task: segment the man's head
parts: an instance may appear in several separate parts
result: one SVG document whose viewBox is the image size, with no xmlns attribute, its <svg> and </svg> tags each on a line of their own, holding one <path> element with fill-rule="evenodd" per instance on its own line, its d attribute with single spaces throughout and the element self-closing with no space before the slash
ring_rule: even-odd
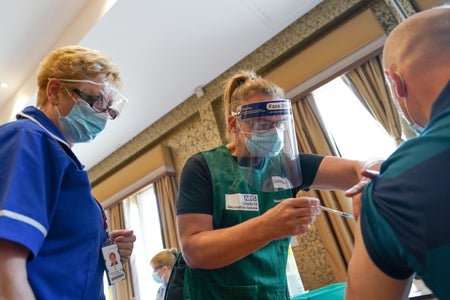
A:
<svg viewBox="0 0 450 300">
<path fill-rule="evenodd" d="M 428 123 L 432 106 L 439 94 L 446 85 L 450 79 L 450 6 L 435 8 L 418 13 L 401 22 L 390 34 L 385 44 L 384 51 L 384 66 L 386 75 L 392 87 L 392 93 L 399 107 L 411 125 L 415 124 L 423 127 Z"/>
</svg>

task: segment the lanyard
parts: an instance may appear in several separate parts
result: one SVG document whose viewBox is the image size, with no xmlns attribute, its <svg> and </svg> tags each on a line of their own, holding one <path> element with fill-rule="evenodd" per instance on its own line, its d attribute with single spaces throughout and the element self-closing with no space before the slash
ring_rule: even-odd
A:
<svg viewBox="0 0 450 300">
<path fill-rule="evenodd" d="M 104 224 L 104 227 L 108 234 L 108 238 L 109 237 L 108 226 L 108 222 L 107 217 L 105 211 L 101 205 L 95 197 L 94 198 L 94 199 L 98 205 L 100 210 L 101 210 Z"/>
</svg>

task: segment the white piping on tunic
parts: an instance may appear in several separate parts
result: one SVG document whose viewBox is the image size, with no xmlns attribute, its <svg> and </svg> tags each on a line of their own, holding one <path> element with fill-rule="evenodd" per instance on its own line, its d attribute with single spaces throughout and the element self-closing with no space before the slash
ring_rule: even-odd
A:
<svg viewBox="0 0 450 300">
<path fill-rule="evenodd" d="M 32 226 L 39 230 L 46 238 L 47 232 L 46 228 L 42 225 L 42 224 L 31 218 L 21 214 L 19 214 L 9 210 L 0 210 L 0 217 L 4 216 L 16 220 L 23 222 Z"/>
<path fill-rule="evenodd" d="M 23 113 L 24 112 L 20 112 L 16 115 L 19 115 L 32 121 L 37 124 L 41 127 L 50 135 L 55 139 L 60 142 L 66 145 L 70 148 L 71 148 L 69 144 L 65 141 L 60 138 L 52 133 L 46 128 L 38 121 L 32 117 Z"/>
</svg>

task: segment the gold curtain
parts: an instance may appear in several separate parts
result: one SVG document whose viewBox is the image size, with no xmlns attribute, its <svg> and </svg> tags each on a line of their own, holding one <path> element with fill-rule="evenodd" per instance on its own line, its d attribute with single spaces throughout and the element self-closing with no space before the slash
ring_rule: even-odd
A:
<svg viewBox="0 0 450 300">
<path fill-rule="evenodd" d="M 298 236 L 299 246 L 293 248 L 303 283 L 306 289 L 315 289 L 333 283 L 346 281 L 346 271 L 353 247 L 354 221 L 346 218 L 322 212 L 317 219 L 311 232 L 305 235 Z M 327 155 L 335 155 L 333 148 L 322 128 L 312 94 L 293 103 L 293 111 L 298 142 L 299 152 Z M 342 192 L 311 190 L 304 195 L 317 197 L 321 200 L 322 204 L 328 207 L 349 212 L 351 211 L 351 200 L 345 197 Z"/>
<path fill-rule="evenodd" d="M 131 300 L 133 295 L 132 284 L 131 271 L 129 263 L 125 263 L 124 268 L 126 276 L 126 279 L 121 281 L 117 282 L 114 286 L 116 293 L 116 299 L 127 299 Z M 122 229 L 125 228 L 124 219 L 123 213 L 122 202 L 120 202 L 114 206 L 110 208 L 109 217 L 109 224 L 110 230 Z"/>
<path fill-rule="evenodd" d="M 179 245 L 178 233 L 176 223 L 176 215 L 175 202 L 178 192 L 178 188 L 175 177 L 171 175 L 167 175 L 155 182 L 155 189 L 158 200 L 158 205 L 162 231 L 163 237 L 163 244 L 165 248 L 175 248 L 179 249 Z"/>
<path fill-rule="evenodd" d="M 401 137 L 402 131 L 402 125 L 394 103 L 392 99 L 387 85 L 385 79 L 381 60 L 381 55 L 379 55 L 346 73 L 343 77 L 344 80 L 353 91 L 360 101 L 373 116 L 383 127 L 398 145 L 403 141 Z M 409 135 L 412 133 L 405 130 L 405 135 Z"/>
</svg>

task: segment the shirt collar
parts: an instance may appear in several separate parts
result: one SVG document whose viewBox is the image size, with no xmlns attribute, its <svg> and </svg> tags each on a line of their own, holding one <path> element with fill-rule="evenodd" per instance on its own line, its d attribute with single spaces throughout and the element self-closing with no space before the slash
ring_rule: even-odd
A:
<svg viewBox="0 0 450 300">
<path fill-rule="evenodd" d="M 439 95 L 435 102 L 433 103 L 430 116 L 430 119 L 434 118 L 437 115 L 448 108 L 450 105 L 450 79 L 444 88 Z"/>
<path fill-rule="evenodd" d="M 33 118 L 37 121 L 47 130 L 52 134 L 63 140 L 67 142 L 66 138 L 64 136 L 56 126 L 42 111 L 37 108 L 33 106 L 27 106 L 27 107 L 23 109 L 22 113 Z M 26 118 L 20 114 L 16 115 L 17 120 Z"/>
</svg>

